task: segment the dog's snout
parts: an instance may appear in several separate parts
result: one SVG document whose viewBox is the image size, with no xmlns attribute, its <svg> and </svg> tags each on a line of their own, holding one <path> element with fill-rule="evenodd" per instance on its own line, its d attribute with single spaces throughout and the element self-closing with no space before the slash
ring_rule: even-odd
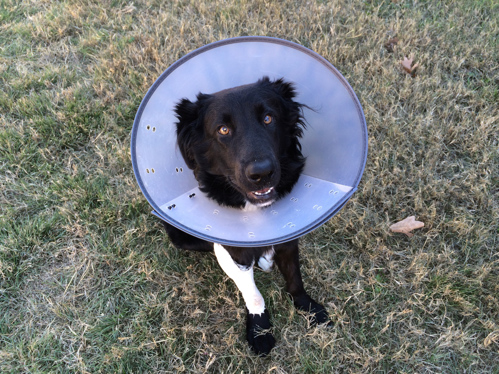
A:
<svg viewBox="0 0 499 374">
<path fill-rule="evenodd" d="M 246 168 L 246 175 L 248 179 L 252 182 L 257 183 L 263 180 L 271 178 L 275 171 L 274 164 L 271 159 L 264 159 L 264 160 L 252 162 Z"/>
</svg>

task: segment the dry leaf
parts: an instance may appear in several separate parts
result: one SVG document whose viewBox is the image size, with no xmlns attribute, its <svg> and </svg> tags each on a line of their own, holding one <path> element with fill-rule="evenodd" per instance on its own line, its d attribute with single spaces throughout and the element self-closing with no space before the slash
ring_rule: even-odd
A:
<svg viewBox="0 0 499 374">
<path fill-rule="evenodd" d="M 415 221 L 415 216 L 411 216 L 401 221 L 390 226 L 390 231 L 395 232 L 403 233 L 410 237 L 413 235 L 410 231 L 424 227 L 424 223 L 419 221 Z"/>
<path fill-rule="evenodd" d="M 392 38 L 385 43 L 384 46 L 387 50 L 389 52 L 393 52 L 395 46 L 398 42 L 399 41 L 397 37 L 393 37 L 395 38 Z"/>
<path fill-rule="evenodd" d="M 487 347 L 493 343 L 499 342 L 499 330 L 495 330 L 497 331 L 494 331 L 487 336 L 484 341 L 484 346 Z"/>
<path fill-rule="evenodd" d="M 404 57 L 404 59 L 401 63 L 401 65 L 405 71 L 413 77 L 414 77 L 419 66 L 419 64 L 416 64 L 413 66 L 412 67 L 413 59 L 411 56 L 410 58 Z"/>
</svg>

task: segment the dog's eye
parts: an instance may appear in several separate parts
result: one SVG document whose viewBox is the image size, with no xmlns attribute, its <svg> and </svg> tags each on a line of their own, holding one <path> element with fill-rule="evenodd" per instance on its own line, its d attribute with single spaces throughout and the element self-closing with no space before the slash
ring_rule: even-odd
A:
<svg viewBox="0 0 499 374">
<path fill-rule="evenodd" d="M 222 135 L 228 135 L 230 133 L 230 129 L 226 126 L 220 126 L 218 129 L 218 133 Z"/>
<path fill-rule="evenodd" d="M 268 125 L 272 122 L 273 118 L 272 120 L 272 116 L 268 115 L 267 114 L 264 118 L 264 123 Z"/>
</svg>

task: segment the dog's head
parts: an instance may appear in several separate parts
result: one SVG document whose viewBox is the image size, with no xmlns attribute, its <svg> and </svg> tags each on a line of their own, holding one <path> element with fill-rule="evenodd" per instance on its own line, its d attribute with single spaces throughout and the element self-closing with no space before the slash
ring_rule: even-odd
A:
<svg viewBox="0 0 499 374">
<path fill-rule="evenodd" d="M 187 164 L 193 171 L 202 191 L 222 205 L 241 207 L 248 202 L 258 206 L 267 206 L 283 195 L 289 192 L 297 180 L 305 162 L 299 141 L 304 124 L 302 116 L 302 105 L 294 101 L 295 93 L 293 86 L 281 79 L 272 81 L 265 77 L 256 83 L 232 88 L 208 95 L 199 93 L 196 103 L 183 98 L 175 108 L 177 119 L 177 142 L 183 157 Z"/>
</svg>

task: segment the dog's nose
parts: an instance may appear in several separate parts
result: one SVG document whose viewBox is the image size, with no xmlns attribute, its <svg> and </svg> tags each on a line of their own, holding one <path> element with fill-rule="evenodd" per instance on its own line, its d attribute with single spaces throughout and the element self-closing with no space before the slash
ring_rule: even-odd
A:
<svg viewBox="0 0 499 374">
<path fill-rule="evenodd" d="M 252 162 L 246 168 L 246 175 L 248 179 L 252 182 L 257 183 L 264 179 L 268 179 L 273 176 L 274 170 L 274 165 L 271 159 L 265 159 L 264 160 Z"/>
</svg>

